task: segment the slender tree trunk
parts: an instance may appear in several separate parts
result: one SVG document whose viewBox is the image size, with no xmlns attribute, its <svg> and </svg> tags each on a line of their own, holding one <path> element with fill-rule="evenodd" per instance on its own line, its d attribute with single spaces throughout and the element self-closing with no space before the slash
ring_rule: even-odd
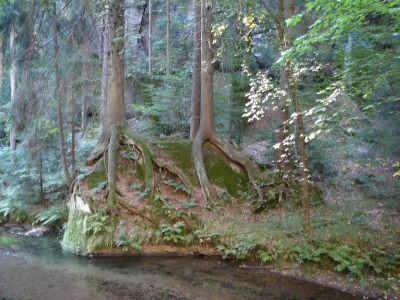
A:
<svg viewBox="0 0 400 300">
<path fill-rule="evenodd" d="M 308 236 L 313 236 L 313 230 L 311 225 L 309 199 L 309 193 L 308 170 L 305 146 L 305 136 L 303 116 L 297 91 L 297 87 L 293 73 L 293 69 L 291 64 L 291 60 L 287 59 L 285 62 L 285 76 L 287 79 L 287 83 L 290 88 L 290 95 L 294 103 L 295 112 L 297 116 L 297 131 L 296 133 L 300 158 L 302 178 L 301 180 L 302 184 L 302 194 L 303 226 L 305 231 Z M 290 19 L 294 14 L 294 0 L 285 0 L 285 16 L 284 14 L 285 19 Z M 291 31 L 290 29 L 285 35 L 287 42 L 286 48 L 289 48 L 293 39 Z"/>
<path fill-rule="evenodd" d="M 171 73 L 171 43 L 170 36 L 171 32 L 170 23 L 170 0 L 167 0 L 167 50 L 166 57 L 166 69 L 167 75 L 170 75 Z"/>
<path fill-rule="evenodd" d="M 86 125 L 87 113 L 86 100 L 86 96 L 84 95 L 82 95 L 81 108 L 81 133 L 82 137 L 85 136 L 86 132 Z"/>
<path fill-rule="evenodd" d="M 297 117 L 297 123 L 298 127 L 296 136 L 297 136 L 300 159 L 302 176 L 301 180 L 302 184 L 302 196 L 303 226 L 305 231 L 308 236 L 313 236 L 313 230 L 311 224 L 310 214 L 309 197 L 308 169 L 306 156 L 305 145 L 305 134 L 303 116 L 300 105 L 297 93 L 297 86 L 295 81 L 293 75 L 292 69 L 290 65 L 290 61 L 286 62 L 288 72 L 288 76 L 290 84 L 291 92 L 291 96 L 293 100 Z"/>
<path fill-rule="evenodd" d="M 103 133 L 105 125 L 107 121 L 107 114 L 106 116 L 107 108 L 107 97 L 108 75 L 108 70 L 110 53 L 109 52 L 109 34 L 108 23 L 106 20 L 105 23 L 106 29 L 104 30 L 103 37 L 104 44 L 103 53 L 102 77 L 101 88 L 101 97 L 100 120 L 99 137 L 106 136 Z M 107 139 L 106 143 L 108 143 L 108 136 Z"/>
<path fill-rule="evenodd" d="M 200 73 L 201 67 L 201 7 L 198 0 L 194 0 L 194 8 L 195 12 L 194 23 L 194 33 L 193 56 L 193 61 L 192 82 L 191 105 L 191 111 L 190 134 L 190 138 L 192 141 L 195 137 L 198 131 L 200 123 L 200 112 L 201 90 L 201 77 Z"/>
<path fill-rule="evenodd" d="M 1 93 L 3 81 L 3 40 L 0 36 L 0 93 Z"/>
<path fill-rule="evenodd" d="M 10 77 L 10 88 L 11 100 L 10 98 L 11 106 L 10 105 L 12 114 L 13 113 L 15 101 L 16 101 L 16 90 L 17 86 L 16 73 L 16 67 L 17 67 L 15 55 L 16 49 L 16 30 L 15 25 L 13 20 L 10 27 L 10 52 L 12 59 L 11 58 Z M 10 135 L 10 151 L 13 152 L 16 150 L 16 146 L 15 129 L 14 120 L 15 119 L 11 118 Z M 14 161 L 13 157 L 12 159 L 12 163 Z"/>
<path fill-rule="evenodd" d="M 153 59 L 152 56 L 152 0 L 149 0 L 149 20 L 148 45 L 148 61 L 149 59 L 148 66 L 148 71 L 150 76 L 152 77 L 153 70 L 152 59 Z"/>
<path fill-rule="evenodd" d="M 71 161 L 72 173 L 73 181 L 75 178 L 76 161 L 75 156 L 75 111 L 76 105 L 75 96 L 76 95 L 72 94 L 72 102 L 71 107 L 72 105 L 71 120 Z"/>
<path fill-rule="evenodd" d="M 235 71 L 230 74 L 231 84 L 231 97 L 230 102 L 231 108 L 229 124 L 229 132 L 231 138 L 236 138 L 238 143 L 240 143 L 244 132 L 248 123 L 245 118 L 242 117 L 242 111 L 245 104 L 248 100 L 245 96 L 249 90 L 249 83 L 246 76 L 240 71 Z"/>
<path fill-rule="evenodd" d="M 40 196 L 43 208 L 45 205 L 45 197 L 43 183 L 43 164 L 42 153 L 41 150 L 39 155 L 40 157 L 40 171 L 39 178 L 40 192 Z"/>
<path fill-rule="evenodd" d="M 278 115 L 278 128 L 275 142 L 276 146 L 274 152 L 274 156 L 276 168 L 283 171 L 291 170 L 291 166 L 289 154 L 288 128 L 289 118 L 289 108 L 287 103 L 289 95 L 289 82 L 286 67 L 281 65 L 280 74 L 280 89 L 283 93 L 280 100 Z M 293 10 L 289 9 L 289 1 L 283 0 L 279 0 L 278 5 L 278 15 L 276 19 L 279 43 L 281 52 L 287 50 L 288 46 L 288 37 L 285 31 L 285 19 L 289 19 L 293 14 Z"/>
<path fill-rule="evenodd" d="M 61 101 L 59 93 L 60 85 L 60 80 L 58 60 L 58 44 L 57 33 L 58 35 L 57 26 L 57 13 L 56 2 L 53 2 L 53 32 L 54 42 L 53 40 L 54 46 L 54 66 L 56 81 L 55 92 L 55 96 L 57 100 L 57 109 L 59 136 L 59 140 L 61 159 L 66 183 L 70 188 L 72 181 L 68 169 L 65 150 L 65 143 L 63 125 L 63 119 Z"/>
<path fill-rule="evenodd" d="M 81 91 L 82 95 L 81 102 L 81 129 L 80 127 L 81 132 L 81 136 L 84 137 L 86 132 L 86 126 L 87 114 L 86 99 L 85 90 L 87 87 L 83 85 L 81 85 Z M 87 70 L 88 67 L 86 63 L 84 63 L 82 67 L 82 74 L 83 78 L 87 78 L 88 77 Z"/>
<path fill-rule="evenodd" d="M 300 157 L 302 176 L 302 192 L 303 226 L 307 235 L 312 236 L 313 234 L 310 217 L 309 196 L 309 192 L 308 173 L 305 148 L 305 142 L 304 123 L 297 92 L 297 86 L 293 75 L 293 71 L 290 58 L 289 57 L 281 68 L 280 87 L 284 93 L 283 97 L 290 97 L 294 105 L 295 112 L 297 116 L 297 120 L 298 129 L 296 132 Z M 269 8 L 263 0 L 260 0 L 270 16 L 274 21 L 277 28 L 278 38 L 282 52 L 290 48 L 293 39 L 291 31 L 284 26 L 286 20 L 291 18 L 294 14 L 294 0 L 278 0 L 278 15 L 272 14 Z M 281 170 L 291 168 L 288 161 L 284 141 L 287 137 L 286 127 L 289 119 L 287 104 L 286 105 L 281 108 L 279 120 L 280 122 L 279 133 L 277 137 L 276 143 L 279 143 L 281 147 L 275 153 L 275 157 L 277 165 Z M 286 158 L 286 161 L 279 161 L 282 157 Z"/>
<path fill-rule="evenodd" d="M 353 42 L 353 39 L 351 33 L 349 33 L 348 40 L 344 48 L 345 52 L 344 63 L 344 81 L 346 85 L 347 88 L 348 86 L 350 93 L 350 97 L 351 95 L 351 74 L 350 70 L 351 64 L 351 54 Z"/>
</svg>

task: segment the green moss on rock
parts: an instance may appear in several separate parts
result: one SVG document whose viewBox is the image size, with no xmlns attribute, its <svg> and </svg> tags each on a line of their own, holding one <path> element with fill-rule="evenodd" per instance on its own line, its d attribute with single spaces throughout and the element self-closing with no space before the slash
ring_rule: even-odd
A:
<svg viewBox="0 0 400 300">
<path fill-rule="evenodd" d="M 165 153 L 176 165 L 190 180 L 195 187 L 200 187 L 197 177 L 196 173 L 194 171 L 194 165 L 192 157 L 192 141 L 186 140 L 178 140 L 176 141 L 158 141 L 157 144 Z"/>
<path fill-rule="evenodd" d="M 206 169 L 209 179 L 211 183 L 220 187 L 225 188 L 230 195 L 235 198 L 239 198 L 239 192 L 243 192 L 247 188 L 249 183 L 246 172 L 243 167 L 231 161 L 219 150 L 210 143 L 206 143 L 203 150 L 204 152 L 204 160 Z"/>
<path fill-rule="evenodd" d="M 97 187 L 98 187 L 99 184 L 107 181 L 107 176 L 105 171 L 100 171 L 102 172 L 93 172 L 89 175 L 87 184 L 89 189 L 93 189 Z"/>
<path fill-rule="evenodd" d="M 86 215 L 82 213 L 71 213 L 70 211 L 68 222 L 66 226 L 61 245 L 64 250 L 78 254 L 87 254 L 86 243 L 87 245 L 86 235 L 84 232 L 84 220 Z"/>
</svg>

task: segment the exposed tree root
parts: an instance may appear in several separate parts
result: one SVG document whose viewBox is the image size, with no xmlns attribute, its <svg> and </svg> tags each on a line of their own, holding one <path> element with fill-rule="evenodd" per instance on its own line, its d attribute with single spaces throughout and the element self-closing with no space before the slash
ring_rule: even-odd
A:
<svg viewBox="0 0 400 300">
<path fill-rule="evenodd" d="M 203 139 L 198 133 L 193 143 L 192 150 L 192 155 L 195 167 L 196 173 L 202 189 L 203 195 L 207 200 L 212 202 L 218 199 L 217 195 L 209 181 L 206 170 L 204 162 L 204 158 L 203 147 L 207 141 L 207 139 Z"/>
<path fill-rule="evenodd" d="M 257 175 L 255 169 L 250 161 L 242 152 L 238 151 L 226 140 L 217 135 L 213 135 L 210 141 L 215 146 L 222 152 L 232 161 L 240 165 L 245 169 L 248 179 L 250 183 L 256 191 L 258 195 L 259 199 L 262 199 L 262 192 L 255 179 Z"/>
<path fill-rule="evenodd" d="M 204 162 L 203 146 L 208 142 L 221 151 L 228 159 L 244 168 L 248 178 L 249 182 L 257 192 L 259 199 L 262 199 L 262 192 L 255 179 L 256 177 L 256 172 L 251 162 L 244 154 L 237 150 L 226 140 L 222 138 L 215 133 L 207 134 L 203 134 L 200 132 L 196 137 L 193 143 L 192 154 L 196 171 L 204 196 L 210 201 L 216 201 L 217 196 L 208 178 Z"/>
<path fill-rule="evenodd" d="M 128 130 L 123 130 L 121 134 L 122 143 L 138 148 L 144 161 L 145 175 L 145 184 L 146 188 L 150 189 L 154 193 L 155 189 L 155 181 L 154 176 L 153 165 L 159 168 L 163 168 L 166 170 L 179 177 L 180 179 L 190 192 L 191 194 L 194 190 L 194 188 L 188 177 L 177 166 L 165 163 L 160 160 L 154 156 L 145 142 L 144 142 L 132 132 Z M 151 194 L 149 198 L 153 198 L 154 194 Z"/>
<path fill-rule="evenodd" d="M 115 204 L 127 211 L 131 214 L 139 216 L 157 227 L 159 226 L 159 222 L 156 217 L 148 214 L 144 214 L 120 197 L 124 197 L 117 187 L 117 160 L 118 150 L 121 144 L 128 145 L 136 154 L 137 160 L 141 160 L 140 164 L 144 167 L 144 180 L 145 188 L 149 190 L 148 199 L 154 200 L 156 189 L 154 167 L 166 170 L 180 178 L 183 183 L 192 194 L 194 188 L 188 177 L 175 165 L 166 163 L 157 158 L 151 151 L 147 144 L 126 127 L 114 127 L 111 131 L 111 137 L 106 148 L 105 143 L 99 142 L 96 147 L 96 151 L 92 151 L 91 155 L 86 164 L 95 163 L 95 169 L 105 169 L 107 180 L 107 190 L 105 196 L 107 199 L 107 212 L 111 214 L 115 214 Z M 183 220 L 186 225 L 191 229 L 191 221 L 185 216 L 180 216 L 179 219 Z M 104 164 L 104 168 L 97 165 Z"/>
<path fill-rule="evenodd" d="M 104 136 L 100 138 L 95 146 L 91 152 L 89 156 L 86 160 L 85 165 L 88 166 L 93 165 L 103 156 L 107 149 L 109 144 L 109 138 L 111 137 L 104 137 Z"/>
<path fill-rule="evenodd" d="M 142 213 L 134 207 L 133 207 L 124 201 L 120 199 L 117 199 L 116 201 L 117 205 L 118 205 L 132 214 L 135 215 L 139 216 L 144 219 L 151 223 L 153 225 L 157 227 L 159 226 L 159 222 L 154 218 L 151 218 L 151 216 L 146 215 Z"/>
</svg>

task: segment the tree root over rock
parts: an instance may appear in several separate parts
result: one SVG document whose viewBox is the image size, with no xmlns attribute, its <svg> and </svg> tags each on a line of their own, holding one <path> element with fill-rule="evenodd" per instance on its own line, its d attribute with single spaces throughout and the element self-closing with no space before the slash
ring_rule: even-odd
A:
<svg viewBox="0 0 400 300">
<path fill-rule="evenodd" d="M 125 195 L 118 190 L 117 179 L 118 167 L 117 163 L 118 151 L 122 146 L 127 146 L 131 151 L 135 153 L 136 159 L 143 166 L 144 174 L 144 188 L 150 192 L 147 194 L 148 204 L 154 203 L 156 192 L 162 193 L 156 183 L 155 169 L 160 171 L 165 170 L 171 175 L 180 179 L 189 192 L 189 195 L 193 193 L 194 187 L 190 180 L 180 168 L 175 165 L 172 161 L 164 162 L 154 155 L 147 144 L 139 137 L 126 127 L 121 126 L 113 128 L 108 146 L 104 148 L 104 143 L 100 143 L 100 145 L 96 146 L 94 151 L 86 162 L 86 166 L 95 165 L 95 170 L 100 169 L 104 169 L 103 167 L 99 168 L 97 165 L 104 162 L 107 182 L 107 189 L 104 198 L 106 199 L 107 213 L 111 215 L 116 215 L 116 207 L 121 208 L 128 212 L 129 214 L 138 216 L 147 221 L 158 228 L 160 223 L 156 214 L 147 213 L 143 213 L 137 208 L 133 206 L 127 201 L 124 200 Z M 182 215 L 176 221 L 183 221 L 189 229 L 191 227 L 191 222 L 186 216 Z"/>
<path fill-rule="evenodd" d="M 192 155 L 196 171 L 204 196 L 210 201 L 217 201 L 217 195 L 210 182 L 205 168 L 203 148 L 207 142 L 208 142 L 222 152 L 228 159 L 244 168 L 249 182 L 256 191 L 259 199 L 262 199 L 262 192 L 256 181 L 257 174 L 253 165 L 249 159 L 241 152 L 237 150 L 226 140 L 216 134 L 215 132 L 207 134 L 199 133 L 193 142 Z"/>
</svg>

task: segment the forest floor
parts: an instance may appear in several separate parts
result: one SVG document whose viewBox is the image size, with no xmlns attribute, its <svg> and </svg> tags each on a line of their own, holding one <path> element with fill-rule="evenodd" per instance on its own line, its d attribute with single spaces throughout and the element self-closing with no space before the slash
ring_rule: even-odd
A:
<svg viewBox="0 0 400 300">
<path fill-rule="evenodd" d="M 339 199 L 326 197 L 326 204 L 312 208 L 312 219 L 315 236 L 313 242 L 308 242 L 304 236 L 301 224 L 301 211 L 285 208 L 277 208 L 265 213 L 249 218 L 240 219 L 240 214 L 226 211 L 224 217 L 218 221 L 214 220 L 208 215 L 207 219 L 217 227 L 209 230 L 225 237 L 218 242 L 227 245 L 229 235 L 239 235 L 225 251 L 237 254 L 250 243 L 258 243 L 262 245 L 261 249 L 252 253 L 252 258 L 258 260 L 244 263 L 242 267 L 259 268 L 264 268 L 280 274 L 316 283 L 350 293 L 365 296 L 366 299 L 400 299 L 399 255 L 400 251 L 400 229 L 398 215 L 390 204 L 376 203 L 376 199 L 363 199 L 357 203 L 357 197 L 337 203 Z M 266 258 L 266 262 L 259 264 L 262 258 Z"/>
<path fill-rule="evenodd" d="M 242 182 L 236 173 L 229 175 L 230 163 L 226 161 L 209 161 L 207 172 L 212 172 L 219 197 L 215 202 L 206 202 L 197 186 L 191 195 L 180 178 L 160 166 L 153 168 L 156 192 L 152 200 L 149 190 L 143 183 L 144 174 L 140 155 L 135 147 L 129 144 L 122 145 L 118 156 L 117 187 L 120 197 L 116 226 L 103 221 L 109 219 L 104 209 L 102 200 L 106 192 L 105 185 L 106 176 L 105 171 L 90 174 L 79 182 L 79 194 L 91 207 L 93 213 L 83 220 L 78 217 L 71 226 L 71 236 L 64 235 L 64 246 L 79 253 L 96 253 L 97 249 L 123 254 L 165 252 L 167 247 L 174 248 L 178 251 L 195 252 L 206 255 L 220 255 L 224 258 L 237 259 L 248 259 L 283 274 L 321 283 L 342 290 L 375 298 L 396 299 L 400 288 L 400 210 L 399 202 L 400 188 L 399 180 L 392 176 L 391 162 L 377 156 L 359 156 L 363 149 L 351 149 L 354 153 L 349 153 L 349 147 L 344 143 L 343 150 L 337 147 L 329 156 L 330 165 L 318 173 L 318 163 L 328 165 L 325 160 L 314 161 L 313 181 L 324 191 L 324 204 L 312 203 L 311 216 L 314 235 L 311 239 L 303 231 L 301 209 L 291 201 L 282 199 L 258 214 L 254 213 L 257 202 L 251 192 L 242 189 L 237 200 L 229 194 L 230 186 L 238 187 Z M 196 179 L 192 163 L 190 142 L 160 140 L 149 143 L 151 150 L 159 159 L 161 165 L 177 166 L 194 183 Z M 242 146 L 243 150 L 260 162 L 259 155 L 265 159 L 265 151 L 272 148 L 265 141 L 253 142 Z M 73 233 L 82 231 L 81 225 L 87 236 L 84 242 L 81 234 L 73 238 Z M 217 156 L 211 153 L 209 159 Z M 318 147 L 315 152 L 320 156 Z M 261 162 L 268 164 L 267 160 Z"/>
</svg>

